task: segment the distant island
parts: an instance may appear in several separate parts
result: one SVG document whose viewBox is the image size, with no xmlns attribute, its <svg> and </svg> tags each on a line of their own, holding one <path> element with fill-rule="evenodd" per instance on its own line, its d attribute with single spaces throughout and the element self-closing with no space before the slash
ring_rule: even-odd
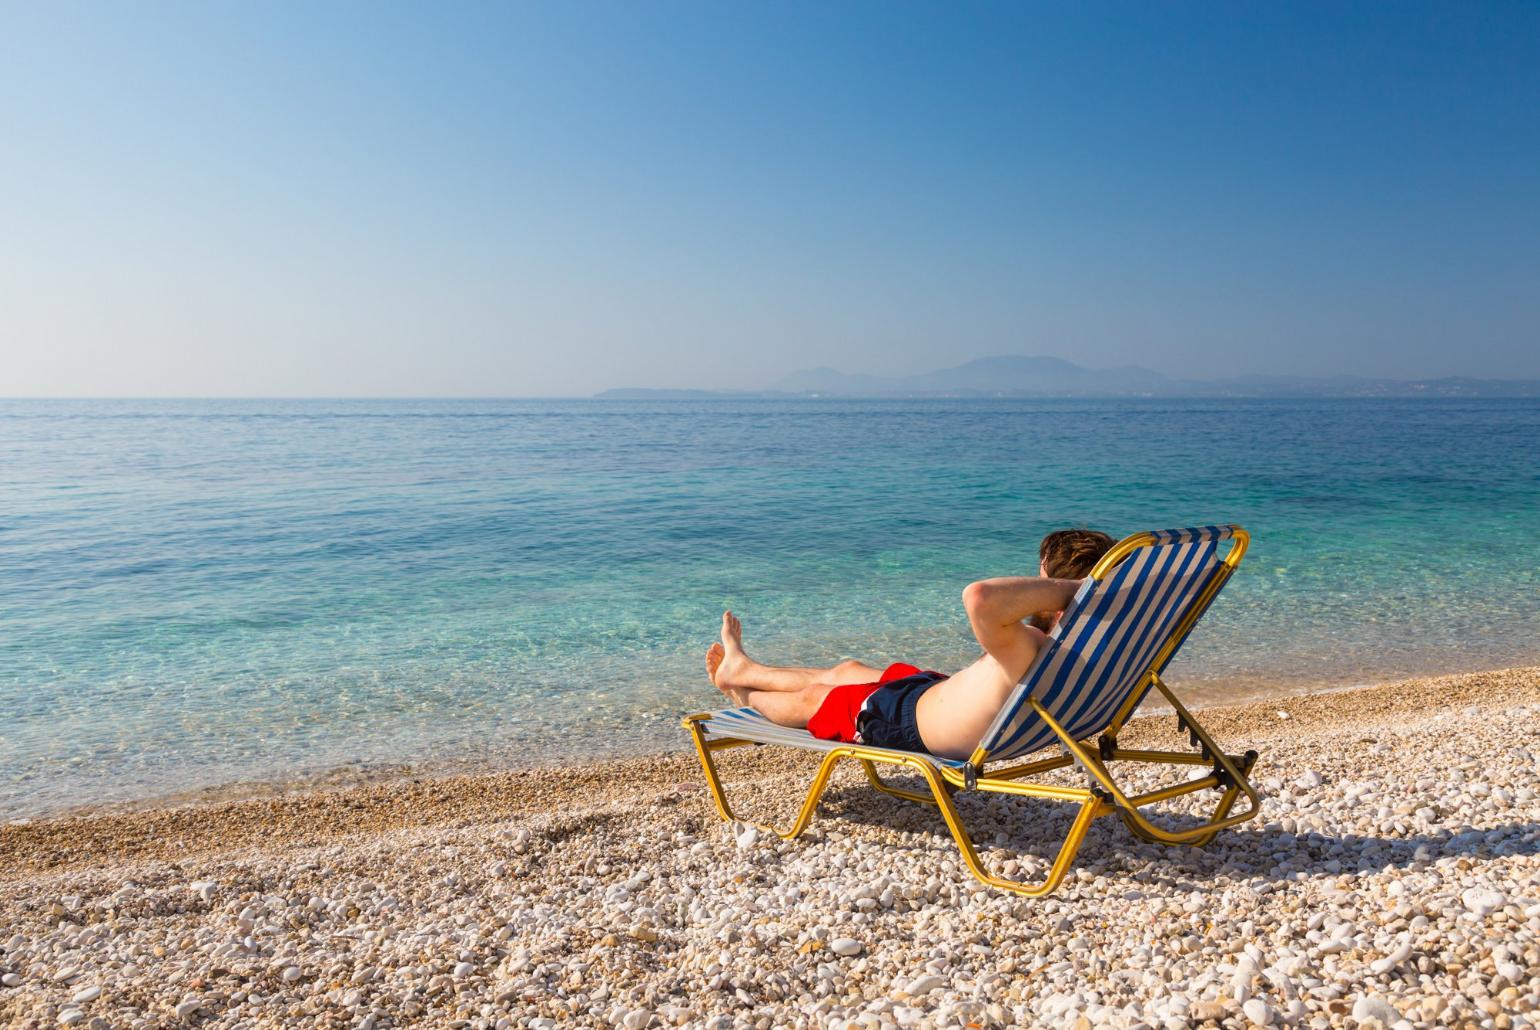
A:
<svg viewBox="0 0 1540 1030">
<path fill-rule="evenodd" d="M 977 359 L 957 366 L 911 376 L 886 376 L 844 373 L 827 367 L 794 372 L 761 391 L 728 391 L 628 388 L 607 390 L 595 395 L 603 399 L 661 400 L 844 397 L 848 398 L 1165 397 L 1436 397 L 1449 398 L 1540 397 L 1540 380 L 1498 380 L 1457 377 L 1416 380 L 1383 379 L 1351 376 L 1318 377 L 1257 375 L 1214 379 L 1172 378 L 1153 370 L 1136 366 L 1094 370 L 1051 356 L 1004 355 Z"/>
</svg>

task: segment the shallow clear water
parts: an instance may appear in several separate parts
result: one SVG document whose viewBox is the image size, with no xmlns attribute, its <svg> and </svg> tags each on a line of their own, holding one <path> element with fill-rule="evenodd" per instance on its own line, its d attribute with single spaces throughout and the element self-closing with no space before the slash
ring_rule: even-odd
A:
<svg viewBox="0 0 1540 1030">
<path fill-rule="evenodd" d="M 1540 403 L 1532 401 L 760 401 L 730 402 L 464 401 L 11 401 L 0 405 L 0 816 L 371 763 L 453 759 L 525 762 L 683 743 L 677 715 L 714 704 L 699 658 L 727 605 L 744 615 L 750 651 L 765 659 L 823 664 L 845 656 L 954 668 L 975 654 L 957 598 L 971 578 L 1035 570 L 1035 542 L 1049 528 L 1086 523 L 1114 533 L 1234 520 L 1254 533 L 1251 554 L 1173 668 L 1173 679 L 1220 696 L 1260 684 L 1327 684 L 1534 662 L 1540 652 Z"/>
</svg>

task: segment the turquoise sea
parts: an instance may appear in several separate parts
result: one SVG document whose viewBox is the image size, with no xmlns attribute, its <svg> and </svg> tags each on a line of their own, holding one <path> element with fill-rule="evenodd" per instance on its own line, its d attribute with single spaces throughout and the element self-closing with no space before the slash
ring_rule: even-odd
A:
<svg viewBox="0 0 1540 1030">
<path fill-rule="evenodd" d="M 975 655 L 957 597 L 971 578 L 1035 570 L 1037 538 L 1052 527 L 1087 524 L 1113 533 L 1233 520 L 1253 531 L 1251 554 L 1173 669 L 1173 681 L 1202 697 L 1540 662 L 1540 402 L 1420 400 L 1190 401 L 0 401 L 0 818 L 225 784 L 399 763 L 540 763 L 578 756 L 683 746 L 677 716 L 715 703 L 700 662 L 725 606 L 744 615 L 749 651 L 765 659 L 819 664 L 850 656 L 952 669 Z"/>
</svg>

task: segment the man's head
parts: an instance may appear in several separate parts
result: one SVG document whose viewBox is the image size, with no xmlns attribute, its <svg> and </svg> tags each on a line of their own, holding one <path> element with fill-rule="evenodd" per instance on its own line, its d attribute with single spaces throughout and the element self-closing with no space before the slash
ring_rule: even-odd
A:
<svg viewBox="0 0 1540 1030">
<path fill-rule="evenodd" d="M 1053 532 L 1044 537 L 1040 545 L 1040 568 L 1043 576 L 1059 579 L 1081 579 L 1087 577 L 1098 561 L 1116 542 L 1105 533 L 1087 529 L 1066 529 Z"/>
</svg>

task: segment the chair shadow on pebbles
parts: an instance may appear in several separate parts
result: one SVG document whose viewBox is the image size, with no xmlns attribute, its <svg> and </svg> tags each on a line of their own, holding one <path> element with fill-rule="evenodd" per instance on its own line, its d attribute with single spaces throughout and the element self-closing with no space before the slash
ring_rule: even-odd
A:
<svg viewBox="0 0 1540 1030">
<path fill-rule="evenodd" d="M 1075 869 L 1143 890 L 1157 886 L 1180 892 L 1210 888 L 1216 875 L 1226 875 L 1238 881 L 1259 880 L 1282 883 L 1392 870 L 1426 868 L 1445 858 L 1465 858 L 1477 861 L 1540 854 L 1540 821 L 1382 836 L 1349 830 L 1340 833 L 1288 832 L 1274 823 L 1234 829 L 1202 848 L 1147 843 L 1129 835 L 1116 820 L 1093 822 Z M 967 795 L 956 799 L 959 808 L 967 808 L 968 824 L 991 829 L 973 836 L 983 858 L 994 863 L 1018 862 L 1030 868 L 1050 864 L 1072 815 L 1061 805 L 1024 806 L 1004 798 Z M 933 808 L 911 804 L 878 794 L 854 783 L 831 788 L 824 799 L 830 825 L 855 824 L 888 834 L 903 834 L 914 845 L 948 859 L 955 854 L 948 831 Z M 1160 813 L 1159 823 L 1177 831 L 1202 824 L 1202 817 L 1179 811 Z M 870 830 L 861 830 L 852 836 L 868 837 Z"/>
</svg>

